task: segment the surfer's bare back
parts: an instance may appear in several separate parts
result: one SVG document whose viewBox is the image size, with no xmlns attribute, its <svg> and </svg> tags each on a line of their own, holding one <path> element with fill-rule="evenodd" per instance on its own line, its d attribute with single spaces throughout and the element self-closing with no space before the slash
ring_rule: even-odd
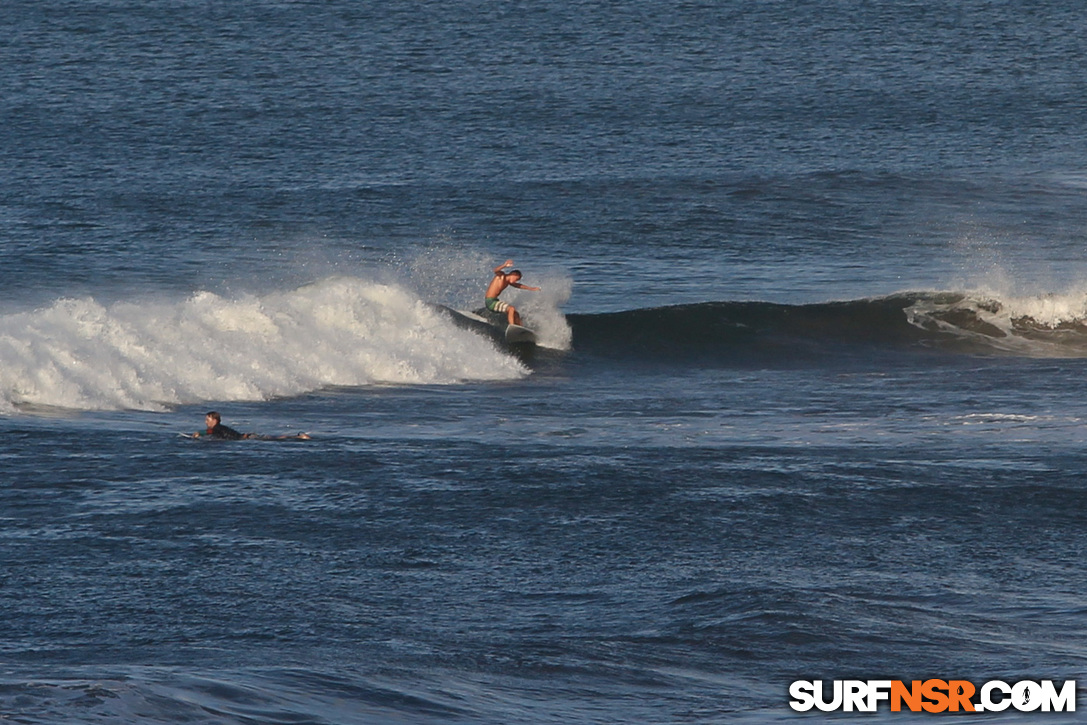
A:
<svg viewBox="0 0 1087 725">
<path fill-rule="evenodd" d="M 499 299 L 499 295 L 509 286 L 530 291 L 539 291 L 540 288 L 520 284 L 519 281 L 522 277 L 522 273 L 518 270 L 514 269 L 508 272 L 503 271 L 514 264 L 512 260 L 508 260 L 494 269 L 494 277 L 487 289 L 485 296 L 485 304 L 487 309 L 500 314 L 507 313 L 508 321 L 510 325 L 521 325 L 521 319 L 519 314 L 513 306 Z"/>
</svg>

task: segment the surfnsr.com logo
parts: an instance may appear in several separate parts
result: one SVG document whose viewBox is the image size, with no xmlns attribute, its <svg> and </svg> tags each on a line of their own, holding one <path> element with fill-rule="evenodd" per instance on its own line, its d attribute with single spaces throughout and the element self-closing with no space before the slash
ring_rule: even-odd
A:
<svg viewBox="0 0 1087 725">
<path fill-rule="evenodd" d="M 806 712 L 815 708 L 821 711 L 874 712 L 885 702 L 893 713 L 902 711 L 939 713 L 952 712 L 1000 712 L 1010 708 L 1022 712 L 1074 712 L 1076 703 L 1076 681 L 1064 681 L 1059 690 L 1052 680 L 1031 681 L 1025 680 L 1010 684 L 997 680 L 987 682 L 978 688 L 969 681 L 929 679 L 924 681 L 914 680 L 909 684 L 896 680 L 834 680 L 831 688 L 824 688 L 824 681 L 794 681 L 789 688 L 790 706 L 795 711 Z"/>
</svg>

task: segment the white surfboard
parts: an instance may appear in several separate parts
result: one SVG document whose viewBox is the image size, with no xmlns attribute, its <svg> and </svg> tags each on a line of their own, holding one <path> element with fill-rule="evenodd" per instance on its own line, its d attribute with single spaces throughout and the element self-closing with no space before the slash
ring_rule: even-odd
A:
<svg viewBox="0 0 1087 725">
<path fill-rule="evenodd" d="M 508 344 L 534 344 L 536 341 L 536 334 L 530 329 L 520 325 L 511 325 L 506 326 L 505 335 L 505 339 Z"/>
<path fill-rule="evenodd" d="M 536 343 L 536 333 L 529 328 L 519 325 L 507 325 L 503 315 L 483 311 L 475 312 L 464 310 L 458 310 L 440 305 L 435 305 L 436 308 L 452 316 L 454 322 L 460 326 L 486 334 L 499 342 L 505 341 L 506 345 L 527 345 Z M 483 312 L 491 317 L 485 316 L 479 312 Z"/>
</svg>

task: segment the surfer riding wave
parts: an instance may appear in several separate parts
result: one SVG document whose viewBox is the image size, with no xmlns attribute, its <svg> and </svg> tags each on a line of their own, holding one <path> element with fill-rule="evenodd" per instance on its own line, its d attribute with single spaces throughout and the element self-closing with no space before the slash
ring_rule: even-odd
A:
<svg viewBox="0 0 1087 725">
<path fill-rule="evenodd" d="M 494 276 L 485 293 L 485 301 L 486 309 L 499 314 L 506 313 L 509 325 L 522 325 L 521 318 L 515 307 L 499 299 L 499 295 L 509 286 L 530 291 L 540 291 L 540 288 L 524 285 L 519 282 L 523 274 L 518 270 L 514 269 L 508 272 L 503 271 L 514 264 L 511 259 L 493 269 Z"/>
</svg>

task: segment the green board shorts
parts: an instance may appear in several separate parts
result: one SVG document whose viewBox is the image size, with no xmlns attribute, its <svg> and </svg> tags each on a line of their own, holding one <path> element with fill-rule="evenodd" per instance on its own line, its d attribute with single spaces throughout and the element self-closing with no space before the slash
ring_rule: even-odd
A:
<svg viewBox="0 0 1087 725">
<path fill-rule="evenodd" d="M 506 312 L 509 308 L 509 304 L 502 301 L 496 297 L 487 297 L 485 300 L 485 305 L 487 309 L 493 312 L 500 313 Z"/>
</svg>

